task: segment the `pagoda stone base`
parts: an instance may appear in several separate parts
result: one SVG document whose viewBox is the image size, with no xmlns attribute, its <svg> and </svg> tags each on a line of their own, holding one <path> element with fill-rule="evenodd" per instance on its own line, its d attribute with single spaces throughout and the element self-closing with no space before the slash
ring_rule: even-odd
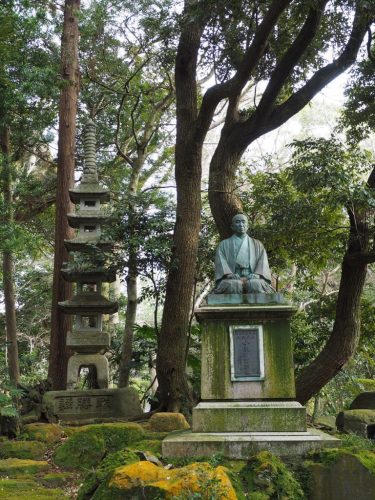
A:
<svg viewBox="0 0 375 500">
<path fill-rule="evenodd" d="M 205 401 L 198 404 L 193 410 L 193 424 L 192 428 L 194 432 L 302 432 L 306 431 L 306 408 L 294 401 L 259 401 L 254 402 L 238 401 L 209 402 Z"/>
<path fill-rule="evenodd" d="M 104 422 L 119 419 L 127 420 L 143 414 L 140 404 L 137 392 L 132 388 L 122 388 L 120 389 L 96 389 L 76 391 L 52 391 L 45 393 L 43 400 L 44 410 L 48 421 L 53 422 L 59 421 L 68 424 L 80 424 Z"/>
<path fill-rule="evenodd" d="M 185 457 L 194 457 L 211 456 L 215 454 L 220 454 L 227 458 L 245 460 L 262 450 L 266 450 L 283 457 L 304 455 L 311 450 L 327 447 L 339 447 L 341 443 L 339 439 L 311 428 L 308 432 L 254 432 L 232 433 L 202 433 L 186 431 L 178 433 L 174 433 L 163 440 L 162 447 L 162 454 L 164 458 Z"/>
</svg>

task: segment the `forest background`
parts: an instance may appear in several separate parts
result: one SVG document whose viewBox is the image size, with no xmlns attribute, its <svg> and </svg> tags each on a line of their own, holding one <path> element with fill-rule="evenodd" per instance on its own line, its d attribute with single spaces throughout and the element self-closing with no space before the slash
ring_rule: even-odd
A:
<svg viewBox="0 0 375 500">
<path fill-rule="evenodd" d="M 60 2 L 12 0 L 0 4 L 0 96 L 1 206 L 0 249 L 3 263 L 1 278 L 4 307 L 0 313 L 1 413 L 12 412 L 12 387 L 37 385 L 48 378 L 53 389 L 64 389 L 68 352 L 64 343 L 70 324 L 56 306 L 72 292 L 58 274 L 67 257 L 62 241 L 71 235 L 64 216 L 71 208 L 67 190 L 82 173 L 84 124 L 91 117 L 97 125 L 97 157 L 100 181 L 113 192 L 113 253 L 100 256 L 100 262 L 116 267 L 122 284 L 107 290 L 121 301 L 119 316 L 106 321 L 113 338 L 109 354 L 113 384 L 120 386 L 135 385 L 143 399 L 159 409 L 187 411 L 199 396 L 199 329 L 192 312 L 212 286 L 214 249 L 220 238 L 227 236 L 232 215 L 239 210 L 249 214 L 251 234 L 262 241 L 267 249 L 276 287 L 299 307 L 292 324 L 298 399 L 304 403 L 313 398 L 315 413 L 337 413 L 362 389 L 374 387 L 375 278 L 370 265 L 374 260 L 374 187 L 372 134 L 373 128 L 374 65 L 372 27 L 375 11 L 372 1 L 240 1 L 132 2 L 109 0 Z M 330 114 L 310 101 L 330 82 L 350 68 L 344 107 Z M 277 129 L 298 113 L 299 126 L 278 149 L 262 154 L 253 146 L 263 135 Z M 91 383 L 88 373 L 82 375 L 81 385 Z M 326 113 L 333 125 L 327 129 Z M 275 135 L 266 139 L 276 145 Z"/>
</svg>

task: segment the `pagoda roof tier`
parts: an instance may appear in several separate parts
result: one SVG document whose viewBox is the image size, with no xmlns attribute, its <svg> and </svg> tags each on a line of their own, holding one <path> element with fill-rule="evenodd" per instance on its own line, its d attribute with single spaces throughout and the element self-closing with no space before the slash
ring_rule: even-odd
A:
<svg viewBox="0 0 375 500">
<path fill-rule="evenodd" d="M 70 226 L 74 228 L 79 228 L 81 224 L 102 224 L 110 219 L 110 216 L 98 210 L 81 210 L 75 213 L 71 213 L 67 214 L 68 221 Z"/>
<path fill-rule="evenodd" d="M 92 313 L 115 314 L 118 310 L 118 305 L 117 301 L 111 301 L 100 294 L 96 292 L 85 292 L 74 295 L 70 300 L 57 303 L 65 314 Z"/>
<path fill-rule="evenodd" d="M 103 202 L 109 202 L 111 196 L 110 191 L 102 186 L 98 183 L 85 182 L 81 182 L 79 185 L 69 190 L 69 193 L 71 201 L 76 204 L 80 202 L 81 199 L 98 199 Z"/>
<path fill-rule="evenodd" d="M 65 269 L 61 269 L 61 273 L 65 280 L 69 282 L 88 283 L 92 283 L 103 282 L 110 283 L 116 281 L 116 273 L 114 269 L 108 269 L 104 271 L 93 270 L 81 271 Z"/>
<path fill-rule="evenodd" d="M 93 247 L 97 247 L 103 251 L 107 251 L 112 249 L 114 245 L 113 241 L 100 240 L 100 237 L 96 236 L 95 237 L 81 236 L 76 236 L 78 237 L 68 240 L 64 240 L 65 247 L 70 253 L 75 251 L 80 252 L 84 252 L 88 253 L 93 251 Z"/>
</svg>

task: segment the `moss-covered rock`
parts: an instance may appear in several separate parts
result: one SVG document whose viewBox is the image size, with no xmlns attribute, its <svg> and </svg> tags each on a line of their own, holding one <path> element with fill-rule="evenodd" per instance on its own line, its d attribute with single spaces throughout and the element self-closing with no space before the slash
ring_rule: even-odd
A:
<svg viewBox="0 0 375 500">
<path fill-rule="evenodd" d="M 45 461 L 41 461 L 25 459 L 11 458 L 7 458 L 9 459 L 0 460 L 0 476 L 11 476 L 23 474 L 33 474 L 44 471 L 49 469 L 49 464 Z"/>
<path fill-rule="evenodd" d="M 105 454 L 120 450 L 128 446 L 128 444 L 140 441 L 144 436 L 144 431 L 138 424 L 128 423 L 115 423 L 111 424 L 98 424 L 81 427 L 78 431 L 73 433 L 61 447 L 57 448 L 54 456 L 54 460 L 57 465 L 71 469 L 75 468 L 83 470 L 91 468 L 99 463 Z"/>
<path fill-rule="evenodd" d="M 306 461 L 305 466 L 309 473 L 308 487 L 309 489 L 309 499 L 316 500 L 339 500 L 352 498 L 358 500 L 367 500 L 374 497 L 375 487 L 375 452 L 370 450 L 363 450 L 351 451 L 347 449 L 327 449 L 315 454 L 309 454 L 315 461 Z"/>
<path fill-rule="evenodd" d="M 100 462 L 106 451 L 104 437 L 94 429 L 89 429 L 87 430 L 73 434 L 64 444 L 57 448 L 54 454 L 54 461 L 58 466 L 67 468 L 68 469 L 88 469 Z"/>
<path fill-rule="evenodd" d="M 375 410 L 375 390 L 371 390 L 369 391 L 363 392 L 357 395 L 357 396 L 352 402 L 349 409 L 351 410 L 360 409 L 370 409 Z"/>
<path fill-rule="evenodd" d="M 348 446 L 344 448 L 329 448 L 309 453 L 306 463 L 317 462 L 325 466 L 330 466 L 338 462 L 342 457 L 351 456 L 355 457 L 369 472 L 375 475 L 375 447 L 369 447 L 368 449 L 360 448 L 357 444 L 352 446 Z"/>
<path fill-rule="evenodd" d="M 32 480 L 20 480 L 0 478 L 0 498 L 6 500 L 19 500 L 23 499 L 32 500 L 67 500 L 67 497 L 62 490 L 56 489 L 51 489 L 47 490 Z"/>
<path fill-rule="evenodd" d="M 214 498 L 218 500 L 236 500 L 237 496 L 225 469 L 221 466 L 214 468 L 206 463 L 194 463 L 180 469 L 167 470 L 145 461 L 119 468 L 101 485 L 92 498 L 96 500 L 110 500 L 130 498 L 145 498 L 149 499 L 172 498 L 190 499 L 198 492 L 204 493 L 207 498 Z"/>
<path fill-rule="evenodd" d="M 24 426 L 21 436 L 24 440 L 41 441 L 50 444 L 56 443 L 60 440 L 64 433 L 64 432 L 61 426 L 57 424 L 45 423 L 32 423 Z"/>
<path fill-rule="evenodd" d="M 249 494 L 251 499 L 258 500 L 263 500 L 271 498 L 289 498 L 295 500 L 304 499 L 304 494 L 302 488 L 292 473 L 280 459 L 268 451 L 261 451 L 249 460 L 245 467 L 241 470 L 240 475 L 245 491 Z"/>
<path fill-rule="evenodd" d="M 39 441 L 22 441 L 8 440 L 10 441 L 0 442 L 0 458 L 15 458 L 37 460 L 41 460 L 44 456 L 47 450 L 46 444 Z"/>
<path fill-rule="evenodd" d="M 109 454 L 104 458 L 95 471 L 89 473 L 86 477 L 78 493 L 77 500 L 83 500 L 90 499 L 95 491 L 111 472 L 113 472 L 118 467 L 134 463 L 140 461 L 138 456 L 133 450 L 125 449 Z"/>
<path fill-rule="evenodd" d="M 171 432 L 175 430 L 180 430 L 189 429 L 190 427 L 183 414 L 179 413 L 170 413 L 157 413 L 152 416 L 149 421 L 149 427 L 152 431 L 161 432 Z"/>
<path fill-rule="evenodd" d="M 375 424 L 375 409 L 353 409 L 340 412 L 337 417 L 336 422 L 337 428 L 341 431 L 350 433 L 351 432 L 366 438 L 368 435 L 368 426 L 371 426 Z"/>
</svg>

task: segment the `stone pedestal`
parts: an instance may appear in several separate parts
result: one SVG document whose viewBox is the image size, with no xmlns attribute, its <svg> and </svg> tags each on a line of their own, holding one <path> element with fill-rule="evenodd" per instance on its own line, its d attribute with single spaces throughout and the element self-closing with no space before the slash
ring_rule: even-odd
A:
<svg viewBox="0 0 375 500">
<path fill-rule="evenodd" d="M 290 329 L 290 319 L 296 309 L 287 304 L 279 294 L 253 296 L 249 295 L 240 296 L 228 296 L 230 300 L 217 296 L 209 296 L 208 305 L 196 310 L 196 317 L 203 327 L 202 336 L 201 401 L 193 410 L 192 432 L 168 437 L 163 442 L 163 456 L 194 456 L 222 453 L 231 458 L 244 458 L 261 449 L 267 449 L 279 455 L 301 454 L 313 448 L 324 446 L 338 446 L 339 440 L 323 434 L 306 432 L 306 409 L 295 401 L 295 386 Z"/>
<path fill-rule="evenodd" d="M 52 391 L 46 393 L 43 400 L 45 413 L 48 420 L 52 422 L 57 421 L 67 424 L 81 424 L 105 422 L 120 419 L 126 420 L 142 414 L 142 410 L 139 401 L 138 395 L 135 389 L 131 388 L 123 388 L 121 389 L 102 389 L 80 390 Z"/>
</svg>

